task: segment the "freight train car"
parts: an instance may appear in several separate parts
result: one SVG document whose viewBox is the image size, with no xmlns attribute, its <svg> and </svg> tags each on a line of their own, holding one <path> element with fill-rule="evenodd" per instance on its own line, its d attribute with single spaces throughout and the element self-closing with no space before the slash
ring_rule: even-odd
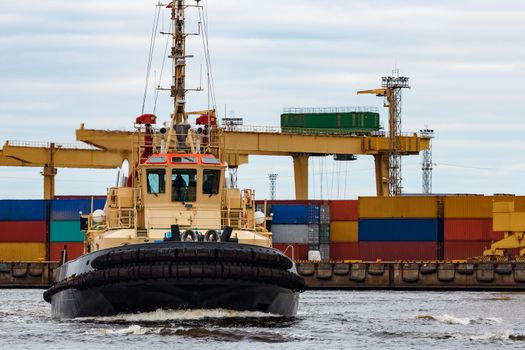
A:
<svg viewBox="0 0 525 350">
<path fill-rule="evenodd" d="M 339 108 L 286 108 L 281 116 L 281 128 L 282 132 L 291 133 L 301 133 L 316 134 L 327 133 L 350 134 L 367 135 L 381 130 L 379 114 L 376 108 L 370 107 L 341 107 Z"/>
</svg>

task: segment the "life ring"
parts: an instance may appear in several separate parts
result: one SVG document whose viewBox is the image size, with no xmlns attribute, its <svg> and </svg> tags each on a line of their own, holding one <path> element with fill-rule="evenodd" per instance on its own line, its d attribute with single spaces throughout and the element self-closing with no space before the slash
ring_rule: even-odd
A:
<svg viewBox="0 0 525 350">
<path fill-rule="evenodd" d="M 216 242 L 219 240 L 219 236 L 217 231 L 215 230 L 208 230 L 205 234 L 205 241 L 209 241 Z"/>
<path fill-rule="evenodd" d="M 194 242 L 198 240 L 198 237 L 196 233 L 192 230 L 187 230 L 182 234 L 181 239 L 181 241 L 194 241 Z"/>
</svg>

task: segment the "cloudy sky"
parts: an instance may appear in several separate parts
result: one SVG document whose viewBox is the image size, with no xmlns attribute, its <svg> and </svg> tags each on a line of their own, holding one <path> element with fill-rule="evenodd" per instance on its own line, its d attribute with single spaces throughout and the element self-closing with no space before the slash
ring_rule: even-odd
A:
<svg viewBox="0 0 525 350">
<path fill-rule="evenodd" d="M 282 108 L 292 106 L 380 106 L 383 124 L 387 122 L 387 113 L 378 97 L 356 95 L 356 90 L 380 87 L 380 77 L 389 74 L 395 66 L 411 79 L 411 89 L 403 92 L 403 132 L 416 131 L 426 127 L 434 129 L 436 134 L 433 145 L 433 192 L 438 193 L 525 193 L 525 118 L 523 110 L 525 71 L 525 2 L 516 0 L 478 0 L 426 2 L 393 0 L 361 1 L 265 0 L 208 0 L 209 38 L 219 115 L 242 117 L 247 125 L 278 125 Z M 23 1 L 0 0 L 0 142 L 15 140 L 75 142 L 75 128 L 84 122 L 88 128 L 115 129 L 130 128 L 135 117 L 141 113 L 148 52 L 155 0 Z M 311 159 L 310 195 L 317 198 L 351 198 L 375 193 L 372 157 L 363 156 L 354 162 L 335 162 L 329 159 Z M 291 158 L 251 157 L 250 164 L 239 168 L 239 186 L 255 188 L 258 198 L 269 196 L 267 173 L 278 173 L 277 198 L 293 198 L 293 170 Z M 56 181 L 57 194 L 101 194 L 115 182 L 116 171 L 60 169 Z M 39 168 L 5 168 L 0 168 L 0 198 L 42 198 L 42 185 Z M 403 159 L 403 184 L 406 192 L 421 192 L 421 157 L 413 156 Z M 199 86 L 199 66 L 204 63 L 200 38 L 190 37 L 187 52 L 195 55 L 188 76 L 188 86 Z M 188 109 L 206 108 L 206 93 L 190 93 Z M 161 120 L 168 120 L 170 102 L 167 96 L 160 95 L 156 112 Z M 159 37 L 153 66 L 158 78 L 161 67 L 161 56 L 165 38 Z M 153 98 L 147 98 L 146 111 L 153 110 Z M 196 24 L 188 23 L 188 31 L 195 30 Z"/>
</svg>

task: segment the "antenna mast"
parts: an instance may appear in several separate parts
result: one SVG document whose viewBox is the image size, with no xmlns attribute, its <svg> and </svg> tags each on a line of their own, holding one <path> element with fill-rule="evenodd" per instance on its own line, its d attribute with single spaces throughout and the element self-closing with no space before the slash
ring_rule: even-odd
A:
<svg viewBox="0 0 525 350">
<path fill-rule="evenodd" d="M 175 0 L 170 3 L 171 11 L 171 16 L 173 32 L 171 33 L 172 37 L 172 45 L 171 49 L 172 67 L 173 76 L 172 77 L 171 96 L 174 100 L 173 113 L 167 137 L 167 144 L 168 150 L 172 150 L 173 133 L 175 128 L 178 124 L 187 124 L 187 117 L 185 113 L 185 96 L 186 92 L 185 83 L 185 71 L 186 63 L 185 42 L 186 38 L 185 27 L 185 12 L 186 6 L 184 0 Z"/>
</svg>

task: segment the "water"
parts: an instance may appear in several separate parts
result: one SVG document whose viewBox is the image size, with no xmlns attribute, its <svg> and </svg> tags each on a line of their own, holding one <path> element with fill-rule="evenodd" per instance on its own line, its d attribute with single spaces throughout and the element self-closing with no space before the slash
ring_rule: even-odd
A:
<svg viewBox="0 0 525 350">
<path fill-rule="evenodd" d="M 236 312 L 224 310 L 168 311 L 159 310 L 151 313 L 62 321 L 50 319 L 50 305 L 42 301 L 42 290 L 0 290 L 0 349 L 148 349 L 204 348 L 209 349 L 327 349 L 367 349 L 374 348 L 403 349 L 493 349 L 500 346 L 511 349 L 525 349 L 525 329 L 523 316 L 525 309 L 525 293 L 421 292 L 356 291 L 309 291 L 302 294 L 298 317 L 291 319 L 258 313 Z"/>
</svg>

